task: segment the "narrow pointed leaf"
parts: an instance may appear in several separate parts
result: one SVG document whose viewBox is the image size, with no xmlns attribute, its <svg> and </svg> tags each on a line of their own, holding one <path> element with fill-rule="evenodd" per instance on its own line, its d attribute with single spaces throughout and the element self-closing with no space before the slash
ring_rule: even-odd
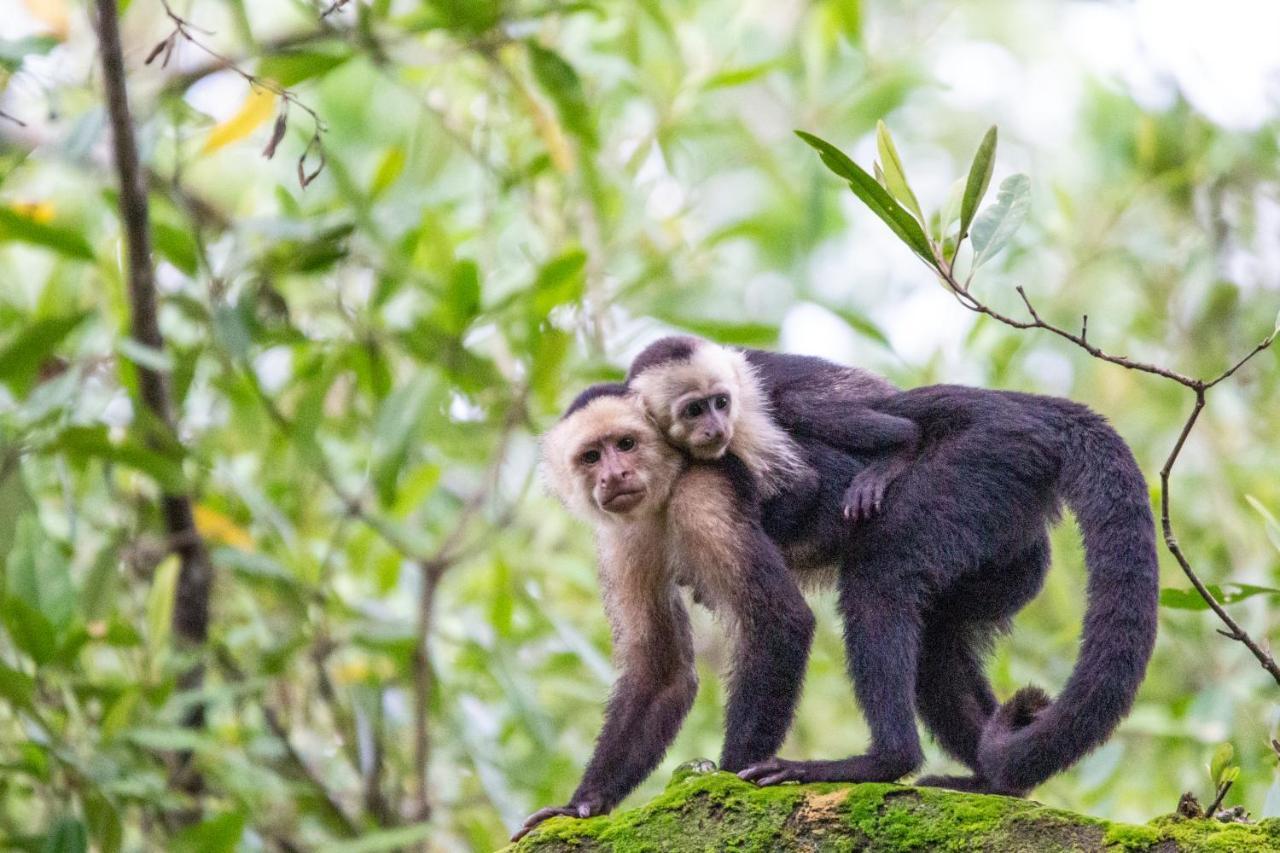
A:
<svg viewBox="0 0 1280 853">
<path fill-rule="evenodd" d="M 1234 754 L 1234 749 L 1231 743 L 1227 742 L 1218 746 L 1212 757 L 1209 768 L 1211 777 L 1215 784 L 1221 784 L 1222 780 L 1222 774 L 1230 763 Z"/>
<path fill-rule="evenodd" d="M 907 246 L 932 267 L 937 268 L 937 262 L 927 237 L 920 223 L 909 213 L 869 174 L 833 145 L 804 131 L 795 131 L 799 137 L 818 152 L 824 164 L 833 172 L 847 181 L 851 189 Z"/>
<path fill-rule="evenodd" d="M 1260 501 L 1252 495 L 1246 495 L 1246 500 L 1250 505 L 1263 519 L 1264 529 L 1269 540 L 1276 550 L 1280 552 L 1280 520 Z"/>
<path fill-rule="evenodd" d="M 997 140 L 997 127 L 992 125 L 982 140 L 973 159 L 965 186 L 961 207 L 959 239 L 966 237 L 982 199 L 989 185 L 993 173 Z"/>
<path fill-rule="evenodd" d="M 1016 174 L 1007 178 L 1001 183 L 995 203 L 987 207 L 974 221 L 971 234 L 974 253 L 973 265 L 975 269 L 987 261 L 1004 248 L 1025 219 L 1028 211 L 1030 198 L 1030 182 L 1026 175 Z"/>
<path fill-rule="evenodd" d="M 890 133 L 883 121 L 878 121 L 876 131 L 877 147 L 884 174 L 884 182 L 890 193 L 913 213 L 918 221 L 923 223 L 925 219 L 918 201 L 910 187 L 905 176 L 905 172 Z"/>
</svg>

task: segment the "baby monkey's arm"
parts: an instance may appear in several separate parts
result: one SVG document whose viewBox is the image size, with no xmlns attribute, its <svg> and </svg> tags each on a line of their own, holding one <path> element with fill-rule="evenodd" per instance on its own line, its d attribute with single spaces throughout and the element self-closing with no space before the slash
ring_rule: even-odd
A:
<svg viewBox="0 0 1280 853">
<path fill-rule="evenodd" d="M 845 494 L 843 511 L 847 520 L 856 521 L 869 518 L 880 511 L 886 489 L 909 465 L 916 455 L 921 441 L 921 429 L 913 420 L 877 410 L 865 398 L 843 399 L 839 396 L 812 390 L 788 390 L 778 395 L 775 405 L 775 415 L 782 426 L 798 435 L 816 439 L 844 451 L 859 455 L 872 454 L 867 466 L 853 477 Z"/>
</svg>

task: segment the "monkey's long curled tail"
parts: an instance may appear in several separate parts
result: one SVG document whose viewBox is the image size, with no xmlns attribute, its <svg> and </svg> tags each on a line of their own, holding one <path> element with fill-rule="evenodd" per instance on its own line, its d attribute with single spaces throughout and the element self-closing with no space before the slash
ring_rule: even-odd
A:
<svg viewBox="0 0 1280 853">
<path fill-rule="evenodd" d="M 1073 671 L 1061 693 L 1052 701 L 1036 688 L 1021 689 L 992 716 L 983 733 L 977 761 L 993 790 L 1020 795 L 1072 764 L 1105 741 L 1131 707 L 1153 649 L 1157 623 L 1158 575 L 1154 525 L 1146 483 L 1129 447 L 1101 416 L 1072 403 L 1060 410 L 1064 420 L 1054 424 L 1064 437 L 1059 492 L 1077 519 L 1082 534 L 1087 572 L 1087 603 L 1079 655 Z"/>
</svg>

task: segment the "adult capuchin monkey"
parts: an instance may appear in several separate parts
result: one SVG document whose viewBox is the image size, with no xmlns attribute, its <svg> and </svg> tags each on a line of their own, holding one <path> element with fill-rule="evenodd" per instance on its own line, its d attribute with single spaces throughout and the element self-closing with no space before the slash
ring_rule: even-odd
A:
<svg viewBox="0 0 1280 853">
<path fill-rule="evenodd" d="M 787 551 L 840 562 L 837 580 L 849 671 L 873 737 L 867 754 L 829 761 L 763 760 L 738 774 L 761 784 L 796 781 L 891 781 L 914 771 L 923 759 L 914 719 L 917 712 L 944 749 L 975 771 L 972 777 L 928 777 L 922 783 L 1020 796 L 1104 742 L 1131 706 L 1155 640 L 1158 579 L 1153 523 L 1143 476 L 1123 439 L 1096 413 L 1067 399 L 955 386 L 930 386 L 896 393 L 862 373 L 818 359 L 720 347 L 693 337 L 661 339 L 636 357 L 628 380 L 667 439 L 704 460 L 731 453 L 776 495 L 764 508 L 764 526 Z M 1053 702 L 1037 688 L 1025 688 L 1000 707 L 983 672 L 982 657 L 991 639 L 1038 592 L 1049 562 L 1047 531 L 1065 501 L 1082 529 L 1088 575 L 1086 612 L 1079 658 L 1066 686 Z M 818 474 L 818 493 L 848 485 L 845 516 L 862 520 L 844 536 L 834 536 L 822 511 L 776 516 L 777 508 L 811 500 L 816 483 L 803 477 L 792 479 L 772 460 L 789 452 L 757 441 L 754 434 L 762 417 L 786 429 Z M 843 451 L 887 451 L 854 477 L 824 468 Z"/>
<path fill-rule="evenodd" d="M 774 755 L 789 727 L 799 695 L 815 620 L 776 546 L 760 529 L 759 497 L 752 473 L 731 455 L 708 463 L 689 459 L 669 444 L 646 416 L 639 398 L 623 384 L 597 385 L 582 393 L 543 439 L 542 454 L 548 486 L 570 510 L 590 521 L 595 529 L 601 587 L 613 635 L 614 655 L 620 672 L 605 712 L 605 722 L 579 787 L 565 806 L 542 809 L 529 817 L 514 837 L 518 838 L 553 815 L 590 816 L 608 811 L 653 770 L 674 738 L 693 701 L 697 687 L 689 624 L 677 586 L 691 586 L 695 599 L 726 618 L 737 638 L 729 683 L 721 767 L 738 771 Z M 858 470 L 858 463 L 845 456 L 846 476 Z M 773 426 L 780 443 L 786 436 Z M 834 502 L 829 515 L 839 517 Z"/>
</svg>

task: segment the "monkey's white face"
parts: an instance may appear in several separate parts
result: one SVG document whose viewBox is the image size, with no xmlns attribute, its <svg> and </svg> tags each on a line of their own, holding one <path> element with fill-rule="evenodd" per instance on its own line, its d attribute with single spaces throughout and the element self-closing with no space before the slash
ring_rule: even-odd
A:
<svg viewBox="0 0 1280 853">
<path fill-rule="evenodd" d="M 734 437 L 739 408 L 740 385 L 733 361 L 734 355 L 718 345 L 706 344 L 698 348 L 689 359 L 655 365 L 632 379 L 631 384 L 641 396 L 647 412 L 670 442 L 700 460 L 717 460 L 726 453 Z"/>
<path fill-rule="evenodd" d="M 585 516 L 599 518 L 631 518 L 663 509 L 680 466 L 679 458 L 641 411 L 638 401 L 631 397 L 603 397 L 595 400 L 557 425 L 548 435 L 544 444 L 544 456 L 550 471 L 552 488 L 570 508 Z"/>
<path fill-rule="evenodd" d="M 721 383 L 715 383 L 709 388 L 696 388 L 676 398 L 671 406 L 667 436 L 673 443 L 686 448 L 693 457 L 702 460 L 714 460 L 724 456 L 734 435 L 733 400 L 732 392 Z"/>
</svg>

